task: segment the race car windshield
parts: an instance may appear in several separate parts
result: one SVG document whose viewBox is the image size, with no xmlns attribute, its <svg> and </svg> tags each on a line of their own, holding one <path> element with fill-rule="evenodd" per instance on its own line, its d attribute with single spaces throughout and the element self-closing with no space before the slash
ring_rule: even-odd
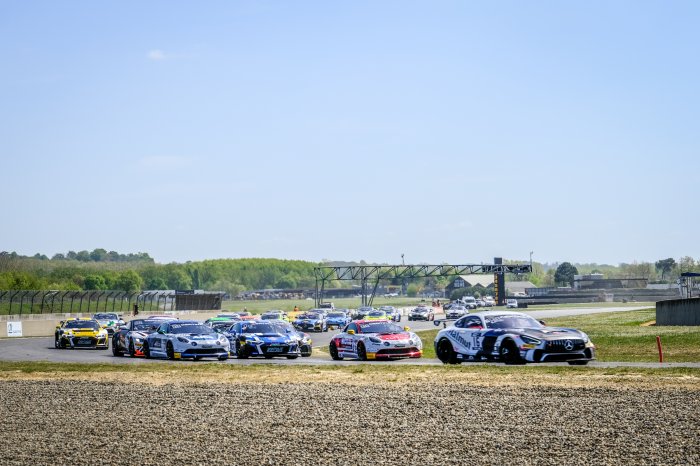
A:
<svg viewBox="0 0 700 466">
<path fill-rule="evenodd" d="M 281 319 L 281 315 L 279 314 L 265 314 L 261 316 L 261 319 L 266 320 L 272 320 Z"/>
<path fill-rule="evenodd" d="M 99 324 L 94 321 L 86 321 L 70 321 L 65 324 L 65 328 L 86 329 L 91 329 L 95 330 L 100 328 Z"/>
<path fill-rule="evenodd" d="M 333 318 L 344 318 L 345 316 L 345 314 L 341 313 L 329 313 L 328 317 Z"/>
<path fill-rule="evenodd" d="M 403 329 L 397 325 L 386 322 L 370 322 L 366 323 L 360 324 L 361 332 L 364 333 L 378 333 L 382 334 L 391 333 L 399 333 L 403 332 Z"/>
<path fill-rule="evenodd" d="M 134 321 L 132 325 L 133 325 L 133 330 L 140 331 L 155 330 L 163 321 L 151 320 L 140 320 L 138 321 Z"/>
<path fill-rule="evenodd" d="M 118 320 L 118 316 L 115 314 L 95 314 L 93 319 L 102 320 Z"/>
<path fill-rule="evenodd" d="M 382 317 L 385 315 L 383 311 L 374 311 L 372 312 L 371 312 L 367 315 L 374 317 Z"/>
<path fill-rule="evenodd" d="M 202 324 L 170 324 L 170 333 L 175 334 L 212 334 L 212 328 Z"/>
<path fill-rule="evenodd" d="M 241 332 L 243 333 L 264 334 L 287 333 L 283 326 L 272 323 L 250 323 L 252 324 L 245 325 L 241 327 Z"/>
<path fill-rule="evenodd" d="M 523 315 L 516 316 L 506 315 L 497 315 L 495 316 L 486 316 L 485 319 L 487 328 L 493 329 L 524 328 L 540 328 L 543 326 L 537 320 L 529 316 Z"/>
</svg>

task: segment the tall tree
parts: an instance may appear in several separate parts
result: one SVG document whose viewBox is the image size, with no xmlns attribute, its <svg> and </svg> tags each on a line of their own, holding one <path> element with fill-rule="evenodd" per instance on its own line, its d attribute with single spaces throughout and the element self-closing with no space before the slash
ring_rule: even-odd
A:
<svg viewBox="0 0 700 466">
<path fill-rule="evenodd" d="M 564 262 L 557 267 L 554 277 L 555 282 L 564 284 L 573 285 L 574 275 L 578 274 L 577 268 L 568 262 Z"/>
<path fill-rule="evenodd" d="M 668 258 L 666 259 L 660 260 L 655 263 L 655 269 L 661 273 L 661 280 L 665 280 L 666 274 L 671 272 L 676 265 L 676 261 L 672 258 Z"/>
</svg>

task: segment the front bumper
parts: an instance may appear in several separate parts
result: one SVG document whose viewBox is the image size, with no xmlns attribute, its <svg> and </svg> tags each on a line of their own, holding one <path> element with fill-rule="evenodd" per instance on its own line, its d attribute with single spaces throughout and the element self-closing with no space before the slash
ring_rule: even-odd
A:
<svg viewBox="0 0 700 466">
<path fill-rule="evenodd" d="M 294 342 L 290 343 L 268 343 L 246 342 L 245 347 L 249 357 L 262 356 L 272 357 L 281 356 L 299 356 L 303 354 L 301 350 L 300 345 Z M 308 344 L 309 355 L 312 347 Z"/>
<path fill-rule="evenodd" d="M 109 338 L 106 334 L 105 336 L 91 337 L 93 336 L 62 336 L 61 339 L 64 344 L 72 348 L 108 348 L 109 344 Z"/>
<path fill-rule="evenodd" d="M 409 318 L 412 320 L 423 320 L 428 321 L 429 319 L 429 315 L 409 315 Z"/>
<path fill-rule="evenodd" d="M 422 357 L 422 351 L 415 347 L 409 348 L 396 348 L 382 349 L 376 352 L 367 352 L 367 360 L 393 359 L 418 358 Z"/>
<path fill-rule="evenodd" d="M 174 355 L 175 359 L 190 358 L 203 358 L 207 357 L 218 358 L 229 357 L 229 352 L 224 348 L 220 347 L 218 348 L 189 348 L 183 352 L 175 352 Z"/>
</svg>

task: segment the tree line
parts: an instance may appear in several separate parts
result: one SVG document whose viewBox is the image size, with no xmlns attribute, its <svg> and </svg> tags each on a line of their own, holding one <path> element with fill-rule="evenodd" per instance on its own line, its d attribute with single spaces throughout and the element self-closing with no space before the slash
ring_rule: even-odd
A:
<svg viewBox="0 0 700 466">
<path fill-rule="evenodd" d="M 13 252 L 0 252 L 0 289 L 69 290 L 177 290 L 198 289 L 227 292 L 234 296 L 245 290 L 274 289 L 307 289 L 315 287 L 314 267 L 340 263 L 327 261 L 320 263 L 306 261 L 256 258 L 242 259 L 220 259 L 181 263 L 157 264 L 147 253 L 123 254 L 102 249 L 71 254 L 56 254 L 50 260 L 43 255 L 23 256 Z M 661 259 L 653 263 L 644 262 L 618 265 L 561 263 L 557 264 L 533 263 L 533 272 L 517 277 L 508 277 L 507 280 L 530 280 L 536 287 L 570 285 L 574 274 L 602 273 L 605 278 L 644 278 L 653 282 L 674 282 L 681 272 L 700 271 L 700 261 L 687 256 L 677 261 L 673 258 Z M 430 277 L 410 282 L 412 292 L 443 289 L 455 277 Z M 326 288 L 349 287 L 358 283 L 345 281 L 327 283 Z M 344 262 L 343 265 L 370 265 L 363 262 L 358 263 Z M 402 285 L 402 280 L 395 280 L 392 285 Z M 526 261 L 505 261 L 509 263 L 523 263 Z"/>
</svg>

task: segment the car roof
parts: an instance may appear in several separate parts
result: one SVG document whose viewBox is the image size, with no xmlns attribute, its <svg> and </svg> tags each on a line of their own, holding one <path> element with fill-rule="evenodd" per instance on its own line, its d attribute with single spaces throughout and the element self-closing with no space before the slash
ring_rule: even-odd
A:
<svg viewBox="0 0 700 466">
<path fill-rule="evenodd" d="M 513 316 L 519 316 L 532 317 L 528 315 L 520 312 L 508 311 L 481 311 L 483 312 L 472 313 L 468 316 L 477 316 L 484 317 L 504 315 Z"/>
<path fill-rule="evenodd" d="M 360 320 L 352 321 L 355 323 L 360 325 L 365 324 L 372 324 L 386 322 L 384 323 L 389 323 L 390 321 L 385 319 L 373 320 L 366 320 L 362 319 L 364 320 Z"/>
</svg>

